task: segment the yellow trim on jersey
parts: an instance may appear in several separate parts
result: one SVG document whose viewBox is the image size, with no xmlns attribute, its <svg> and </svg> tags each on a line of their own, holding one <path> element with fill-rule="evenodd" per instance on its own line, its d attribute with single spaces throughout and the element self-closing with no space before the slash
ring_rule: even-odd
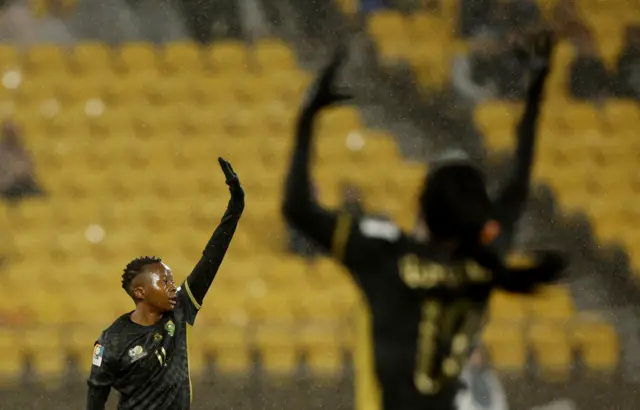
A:
<svg viewBox="0 0 640 410">
<path fill-rule="evenodd" d="M 354 355 L 355 363 L 355 406 L 356 410 L 382 410 L 380 386 L 375 371 L 375 361 L 374 356 L 371 323 L 371 314 L 370 309 L 366 301 L 362 300 L 358 309 L 357 316 L 357 323 L 356 342 Z"/>
<path fill-rule="evenodd" d="M 192 402 L 193 398 L 193 389 L 191 375 L 190 356 L 189 339 L 189 335 L 192 327 L 193 326 L 187 323 L 186 328 L 186 349 L 187 361 L 188 373 L 190 392 L 190 403 Z M 188 290 L 188 285 L 187 288 Z"/>
<path fill-rule="evenodd" d="M 198 310 L 200 310 L 201 306 L 196 300 L 191 291 L 187 280 L 185 280 L 185 289 L 192 303 L 196 308 Z"/>
<path fill-rule="evenodd" d="M 340 212 L 338 217 L 335 230 L 333 235 L 332 242 L 331 251 L 333 255 L 338 261 L 342 261 L 344 258 L 349 237 L 352 222 L 352 218 L 349 214 L 345 212 Z"/>
</svg>

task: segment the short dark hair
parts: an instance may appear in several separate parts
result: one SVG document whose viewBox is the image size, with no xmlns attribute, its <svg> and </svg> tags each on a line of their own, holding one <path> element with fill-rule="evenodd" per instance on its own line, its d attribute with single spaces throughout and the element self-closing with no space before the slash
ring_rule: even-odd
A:
<svg viewBox="0 0 640 410">
<path fill-rule="evenodd" d="M 136 258 L 129 262 L 123 270 L 122 279 L 122 287 L 133 299 L 134 297 L 131 287 L 132 282 L 139 274 L 143 272 L 145 267 L 152 264 L 162 262 L 161 258 L 153 256 L 145 256 Z"/>
<path fill-rule="evenodd" d="M 435 239 L 470 241 L 476 240 L 479 233 L 485 223 L 494 217 L 493 205 L 489 197 L 482 172 L 474 166 L 466 163 L 456 163 L 449 165 L 444 165 L 429 173 L 421 198 L 421 209 L 430 232 Z"/>
</svg>

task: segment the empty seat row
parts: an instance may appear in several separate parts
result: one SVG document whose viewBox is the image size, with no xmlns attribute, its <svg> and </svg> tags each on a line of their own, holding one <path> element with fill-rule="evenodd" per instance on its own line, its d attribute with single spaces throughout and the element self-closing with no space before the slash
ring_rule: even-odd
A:
<svg viewBox="0 0 640 410">
<path fill-rule="evenodd" d="M 0 46 L 0 70 L 20 69 L 31 75 L 50 75 L 56 72 L 70 71 L 87 73 L 110 71 L 129 72 L 152 70 L 160 70 L 168 74 L 177 74 L 204 71 L 255 71 L 298 70 L 297 63 L 293 52 L 286 43 L 276 39 L 264 39 L 247 48 L 244 43 L 232 41 L 215 42 L 209 46 L 202 46 L 191 42 L 169 43 L 162 47 L 157 47 L 150 43 L 129 43 L 117 48 L 112 48 L 102 43 L 93 42 L 81 43 L 67 49 L 59 46 L 46 44 L 33 46 L 22 53 L 8 45 Z"/>
</svg>

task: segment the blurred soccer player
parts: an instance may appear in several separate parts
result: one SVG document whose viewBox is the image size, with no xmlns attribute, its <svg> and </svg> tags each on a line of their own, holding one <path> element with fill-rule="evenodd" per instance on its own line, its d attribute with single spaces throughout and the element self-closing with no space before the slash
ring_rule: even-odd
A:
<svg viewBox="0 0 640 410">
<path fill-rule="evenodd" d="M 491 290 L 497 287 L 514 292 L 533 293 L 538 285 L 555 280 L 565 267 L 565 259 L 557 252 L 532 252 L 528 266 L 508 268 L 504 262 L 514 229 L 527 197 L 534 146 L 535 129 L 544 81 L 547 76 L 552 45 L 550 35 L 537 38 L 535 50 L 529 58 L 531 80 L 526 109 L 517 131 L 518 142 L 512 179 L 493 201 L 489 197 L 482 173 L 463 157 L 453 157 L 432 165 L 419 201 L 420 217 L 425 221 L 428 238 L 423 241 L 404 233 L 393 223 L 368 216 L 356 216 L 323 208 L 311 195 L 310 160 L 314 120 L 321 109 L 349 99 L 334 90 L 334 78 L 343 60 L 343 53 L 337 53 L 333 61 L 320 75 L 310 91 L 298 121 L 297 138 L 286 183 L 283 213 L 290 223 L 328 250 L 347 267 L 364 294 L 371 313 L 375 376 L 381 387 L 382 408 L 386 410 L 450 410 L 455 408 L 455 397 L 460 388 L 459 375 L 467 358 L 470 345 L 481 329 L 483 316 Z"/>
<path fill-rule="evenodd" d="M 231 194 L 226 212 L 203 251 L 203 255 L 191 273 L 180 287 L 176 287 L 171 269 L 158 258 L 146 257 L 135 259 L 127 265 L 122 276 L 122 286 L 135 302 L 135 310 L 120 317 L 101 334 L 94 347 L 92 367 L 88 383 L 87 410 L 103 410 L 112 387 L 120 393 L 119 410 L 189 410 L 192 396 L 187 354 L 187 329 L 194 324 L 197 313 L 222 261 L 233 236 L 244 207 L 244 192 L 237 176 L 228 162 L 218 158 Z"/>
</svg>

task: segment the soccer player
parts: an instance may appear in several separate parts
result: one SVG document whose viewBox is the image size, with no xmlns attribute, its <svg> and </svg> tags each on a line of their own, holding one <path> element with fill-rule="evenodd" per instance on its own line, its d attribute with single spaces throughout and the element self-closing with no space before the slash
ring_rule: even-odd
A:
<svg viewBox="0 0 640 410">
<path fill-rule="evenodd" d="M 504 253 L 509 247 L 515 224 L 524 206 L 527 195 L 533 156 L 535 130 L 544 82 L 548 72 L 552 45 L 550 35 L 537 38 L 535 51 L 528 60 L 531 78 L 525 112 L 516 132 L 518 139 L 513 177 L 494 200 L 489 197 L 482 172 L 463 157 L 453 157 L 432 165 L 419 201 L 420 217 L 424 222 L 428 238 L 422 241 L 404 233 L 393 223 L 368 216 L 353 216 L 347 213 L 325 209 L 311 195 L 310 161 L 314 122 L 321 109 L 349 99 L 334 89 L 334 79 L 345 54 L 340 51 L 313 84 L 298 120 L 297 138 L 287 178 L 282 212 L 289 222 L 331 253 L 346 266 L 363 293 L 370 311 L 375 375 L 381 390 L 381 403 L 374 405 L 386 410 L 452 410 L 461 384 L 459 377 L 471 345 L 481 329 L 482 320 L 491 290 L 497 287 L 514 292 L 533 293 L 538 284 L 553 282 L 567 265 L 562 255 L 551 251 L 531 252 L 529 264 L 518 267 L 507 267 Z"/>
<path fill-rule="evenodd" d="M 119 410 L 189 410 L 192 397 L 188 364 L 187 329 L 193 325 L 204 298 L 217 272 L 233 236 L 244 207 L 244 192 L 237 175 L 227 161 L 219 157 L 219 163 L 224 173 L 231 195 L 227 209 L 204 250 L 202 255 L 189 277 L 177 288 L 171 270 L 160 258 L 146 257 L 135 259 L 127 265 L 122 276 L 122 286 L 135 303 L 135 310 L 121 316 L 101 334 L 94 347 L 91 373 L 88 382 L 87 410 L 103 410 L 111 389 L 116 389 L 120 393 Z"/>
</svg>

